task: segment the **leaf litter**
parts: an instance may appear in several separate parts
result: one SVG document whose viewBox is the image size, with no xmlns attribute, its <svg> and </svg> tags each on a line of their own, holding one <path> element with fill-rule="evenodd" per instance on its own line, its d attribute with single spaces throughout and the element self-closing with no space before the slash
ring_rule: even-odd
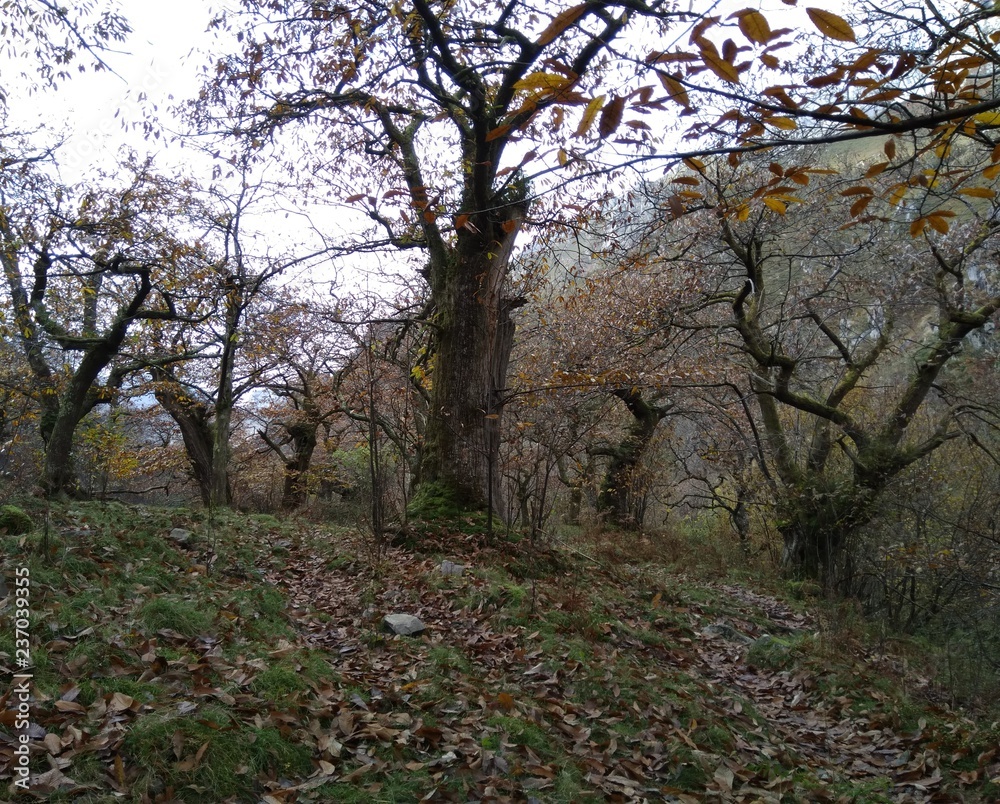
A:
<svg viewBox="0 0 1000 804">
<path fill-rule="evenodd" d="M 690 581 L 662 570 L 608 571 L 552 550 L 494 549 L 461 534 L 445 534 L 419 552 L 395 548 L 372 560 L 358 538 L 302 523 L 281 551 L 272 550 L 274 535 L 241 523 L 224 537 L 244 540 L 255 549 L 254 567 L 208 575 L 191 567 L 211 566 L 211 556 L 170 550 L 179 595 L 222 603 L 210 628 L 194 633 L 163 626 L 150 633 L 135 622 L 136 600 L 82 608 L 91 623 L 58 628 L 59 596 L 39 588 L 40 615 L 50 617 L 49 640 L 39 646 L 49 671 L 36 687 L 31 732 L 35 799 L 169 801 L 315 802 L 346 799 L 350 790 L 358 801 L 832 801 L 926 802 L 991 800 L 1000 778 L 1000 757 L 985 728 L 940 704 L 928 703 L 915 721 L 896 712 L 897 697 L 880 679 L 880 662 L 853 644 L 818 650 L 823 626 L 779 600 L 738 586 Z M 240 758 L 233 767 L 240 784 L 231 790 L 210 789 L 223 742 L 235 734 L 258 746 L 273 738 L 299 752 Z M 239 593 L 262 586 L 283 592 L 286 633 L 253 633 L 254 614 L 233 603 Z M 416 639 L 383 633 L 381 617 L 397 611 L 419 616 L 428 630 Z M 129 732 L 153 733 L 162 726 L 157 769 L 143 763 Z M 14 743 L 9 692 L 0 717 L 0 762 L 9 769 Z M 67 571 L 63 577 L 80 595 L 102 579 Z M 469 568 L 460 576 L 440 572 L 442 554 Z M 100 553 L 78 540 L 81 555 Z"/>
</svg>

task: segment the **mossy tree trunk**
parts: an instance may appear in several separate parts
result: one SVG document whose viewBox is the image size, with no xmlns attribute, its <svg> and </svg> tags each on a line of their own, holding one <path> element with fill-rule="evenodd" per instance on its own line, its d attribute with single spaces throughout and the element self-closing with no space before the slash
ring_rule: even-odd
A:
<svg viewBox="0 0 1000 804">
<path fill-rule="evenodd" d="M 623 401 L 633 419 L 625 438 L 616 447 L 592 450 L 592 454 L 603 454 L 610 458 L 597 500 L 598 511 L 607 523 L 622 529 L 634 530 L 642 526 L 636 514 L 635 495 L 637 488 L 637 472 L 640 462 L 655 434 L 656 428 L 669 411 L 669 405 L 657 405 L 654 401 L 644 399 L 638 389 L 616 389 L 612 394 Z"/>
</svg>

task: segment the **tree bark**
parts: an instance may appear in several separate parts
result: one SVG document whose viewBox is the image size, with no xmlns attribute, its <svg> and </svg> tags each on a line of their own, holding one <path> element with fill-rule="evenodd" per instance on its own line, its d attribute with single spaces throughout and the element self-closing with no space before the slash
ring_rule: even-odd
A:
<svg viewBox="0 0 1000 804">
<path fill-rule="evenodd" d="M 628 434 L 617 447 L 608 451 L 610 459 L 598 498 L 598 510 L 607 523 L 621 529 L 636 530 L 642 525 L 633 510 L 634 496 L 636 489 L 636 472 L 639 462 L 652 440 L 657 426 L 668 411 L 668 407 L 656 405 L 644 399 L 636 389 L 618 389 L 612 392 L 623 401 L 633 417 Z"/>
<path fill-rule="evenodd" d="M 511 207 L 506 217 L 492 213 L 481 227 L 494 233 L 494 238 L 461 234 L 456 248 L 445 259 L 431 262 L 430 279 L 435 312 L 435 337 L 433 381 L 419 488 L 414 500 L 414 511 L 419 517 L 420 493 L 446 498 L 458 510 L 485 510 L 491 499 L 495 510 L 502 510 L 498 472 L 489 472 L 498 457 L 503 394 L 515 326 L 509 315 L 520 302 L 502 298 L 502 287 L 523 209 Z"/>
<path fill-rule="evenodd" d="M 216 440 L 209 405 L 190 398 L 181 384 L 162 369 L 155 368 L 151 371 L 155 384 L 154 396 L 179 427 L 191 469 L 192 476 L 198 486 L 202 502 L 207 506 L 213 504 L 213 454 Z M 225 505 L 230 501 L 228 483 L 225 488 Z"/>
</svg>

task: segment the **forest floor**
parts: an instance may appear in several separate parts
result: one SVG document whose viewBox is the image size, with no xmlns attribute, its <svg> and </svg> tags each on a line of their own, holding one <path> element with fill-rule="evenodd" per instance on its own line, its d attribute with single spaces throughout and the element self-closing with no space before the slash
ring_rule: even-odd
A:
<svg viewBox="0 0 1000 804">
<path fill-rule="evenodd" d="M 703 550 L 652 541 L 487 545 L 482 537 L 455 533 L 425 537 L 417 549 L 375 547 L 352 530 L 260 516 L 90 504 L 52 508 L 45 526 L 25 536 L 2 536 L 3 576 L 9 584 L 19 566 L 30 570 L 33 695 L 29 728 L 16 720 L 12 684 L 0 694 L 0 783 L 11 800 L 175 802 L 651 801 L 840 802 L 1000 801 L 1000 725 L 951 706 L 914 657 L 890 654 L 866 641 L 853 608 L 794 598 L 803 589 L 685 560 Z M 0 665 L 14 674 L 13 597 L 0 602 Z M 413 638 L 385 633 L 382 616 L 398 612 L 419 616 L 427 630 Z M 7 789 L 16 776 L 15 750 L 24 731 L 31 749 L 30 790 Z M 441 572 L 443 559 L 464 565 L 461 575 Z"/>
</svg>

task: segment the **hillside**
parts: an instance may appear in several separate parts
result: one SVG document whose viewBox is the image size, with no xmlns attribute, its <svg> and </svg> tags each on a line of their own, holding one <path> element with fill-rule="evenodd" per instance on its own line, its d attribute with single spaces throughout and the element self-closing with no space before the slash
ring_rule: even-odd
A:
<svg viewBox="0 0 1000 804">
<path fill-rule="evenodd" d="M 853 610 L 809 598 L 807 588 L 732 570 L 743 562 L 694 532 L 654 541 L 610 544 L 581 539 L 572 546 L 485 545 L 480 537 L 457 533 L 425 538 L 420 549 L 388 548 L 381 557 L 353 530 L 269 517 L 93 503 L 51 508 L 48 523 L 23 536 L 3 535 L 3 577 L 12 589 L 18 566 L 30 570 L 31 724 L 21 730 L 12 683 L 5 686 L 0 742 L 4 791 L 15 778 L 18 741 L 23 730 L 30 748 L 31 792 L 6 792 L 12 800 L 170 802 L 648 801 L 847 802 L 994 801 L 1000 794 L 998 724 L 949 706 L 911 646 L 898 641 L 895 656 L 868 642 Z M 14 595 L 1 604 L 0 662 L 11 675 L 15 665 Z M 392 636 L 382 629 L 382 617 L 394 611 L 418 615 L 428 629 L 417 637 Z M 44 522 L 45 510 L 36 502 L 35 523 Z"/>
</svg>

